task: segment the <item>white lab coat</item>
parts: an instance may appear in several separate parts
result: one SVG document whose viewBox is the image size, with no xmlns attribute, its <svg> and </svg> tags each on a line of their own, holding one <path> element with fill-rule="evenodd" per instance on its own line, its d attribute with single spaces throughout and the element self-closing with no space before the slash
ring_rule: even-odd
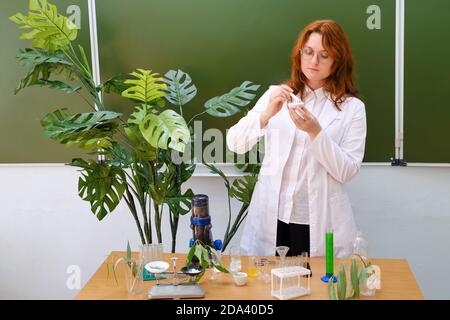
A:
<svg viewBox="0 0 450 320">
<path fill-rule="evenodd" d="M 364 155 L 366 132 L 366 118 L 364 102 L 354 97 L 347 98 L 340 106 L 342 111 L 338 111 L 327 93 L 327 100 L 318 121 L 323 129 L 311 143 L 308 134 L 304 134 L 305 151 L 311 155 L 306 166 L 308 173 L 308 194 L 310 213 L 310 256 L 325 256 L 325 231 L 331 228 L 334 233 L 334 252 L 336 257 L 344 257 L 352 252 L 352 245 L 357 231 L 349 199 L 343 185 L 359 172 Z M 248 255 L 275 255 L 276 236 L 281 178 L 294 138 L 295 130 L 299 130 L 290 118 L 286 103 L 282 108 L 269 122 L 265 128 L 260 128 L 260 113 L 266 109 L 271 92 L 277 86 L 271 86 L 258 101 L 253 109 L 227 132 L 227 145 L 230 150 L 239 154 L 245 153 L 253 147 L 261 137 L 265 135 L 264 156 L 258 180 L 252 197 L 241 240 L 241 246 Z"/>
</svg>

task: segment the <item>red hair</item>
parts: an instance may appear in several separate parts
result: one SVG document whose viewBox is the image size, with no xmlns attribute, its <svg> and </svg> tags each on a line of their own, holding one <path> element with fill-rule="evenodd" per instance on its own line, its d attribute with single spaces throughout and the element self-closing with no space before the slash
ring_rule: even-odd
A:
<svg viewBox="0 0 450 320">
<path fill-rule="evenodd" d="M 307 79 L 301 70 L 301 56 L 300 51 L 308 40 L 312 33 L 317 33 L 322 35 L 322 44 L 334 61 L 331 69 L 331 73 L 324 83 L 324 88 L 329 94 L 337 109 L 342 110 L 338 107 L 344 102 L 346 97 L 352 96 L 357 97 L 358 91 L 354 83 L 354 60 L 348 38 L 341 27 L 334 20 L 318 20 L 313 22 L 304 28 L 296 42 L 292 50 L 291 57 L 291 78 L 285 83 L 293 89 L 296 94 L 300 92 L 302 97 L 304 97 L 306 83 Z"/>
</svg>

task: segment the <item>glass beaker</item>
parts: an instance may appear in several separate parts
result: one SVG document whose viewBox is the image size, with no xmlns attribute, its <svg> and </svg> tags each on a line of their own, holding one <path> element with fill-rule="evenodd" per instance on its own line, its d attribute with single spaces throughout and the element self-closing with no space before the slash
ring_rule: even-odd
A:
<svg viewBox="0 0 450 320">
<path fill-rule="evenodd" d="M 218 258 L 215 254 L 211 254 L 211 264 L 209 267 L 209 275 L 208 280 L 213 280 L 211 281 L 217 280 L 218 276 L 218 274 L 221 272 L 216 268 L 215 268 L 214 264 L 216 264 L 220 263 L 220 261 L 221 251 L 218 251 L 219 256 Z"/>
<path fill-rule="evenodd" d="M 139 259 L 135 261 L 135 260 L 128 262 L 124 261 L 124 267 L 123 265 L 125 275 L 125 279 L 127 290 L 130 293 L 135 294 L 140 293 L 143 289 L 143 276 L 144 264 L 142 259 Z"/>
<path fill-rule="evenodd" d="M 260 258 L 256 258 L 254 263 L 256 268 L 258 272 L 258 276 L 257 279 L 260 280 L 264 280 L 265 274 L 265 269 L 264 271 L 265 265 L 264 260 Z"/>
<path fill-rule="evenodd" d="M 237 272 L 241 271 L 242 267 L 241 256 L 240 250 L 240 246 L 238 245 L 234 245 L 230 247 L 230 271 L 233 272 Z"/>
<path fill-rule="evenodd" d="M 302 266 L 307 269 L 311 271 L 310 276 L 312 276 L 312 273 L 310 265 L 310 261 L 308 252 L 305 251 L 301 253 L 302 262 Z"/>
<path fill-rule="evenodd" d="M 270 282 L 271 279 L 269 267 L 270 261 L 264 258 L 262 259 L 263 267 L 263 275 L 262 277 L 264 282 L 266 283 Z"/>
<path fill-rule="evenodd" d="M 253 256 L 251 256 L 250 259 L 250 267 L 247 273 L 250 278 L 255 278 L 259 279 L 260 273 L 260 272 L 257 267 L 257 264 L 256 264 L 258 260 L 257 257 Z"/>
<path fill-rule="evenodd" d="M 162 243 L 159 243 L 155 244 L 149 244 L 141 245 L 141 251 L 140 253 L 143 260 L 144 264 L 145 265 L 150 262 L 155 261 L 162 261 L 163 259 L 163 245 Z M 145 270 L 144 268 L 143 273 L 144 280 L 152 280 L 156 278 L 157 277 L 152 274 L 146 269 Z"/>
</svg>

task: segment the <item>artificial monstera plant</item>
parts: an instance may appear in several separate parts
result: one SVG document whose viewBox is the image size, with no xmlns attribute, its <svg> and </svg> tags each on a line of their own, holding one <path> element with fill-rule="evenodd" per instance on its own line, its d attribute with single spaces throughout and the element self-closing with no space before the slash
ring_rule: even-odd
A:
<svg viewBox="0 0 450 320">
<path fill-rule="evenodd" d="M 152 238 L 152 229 L 154 224 L 158 243 L 162 243 L 161 225 L 163 216 L 163 207 L 167 205 L 172 235 L 172 252 L 175 252 L 179 217 L 191 210 L 190 200 L 195 193 L 190 189 L 183 191 L 182 185 L 193 175 L 195 163 L 175 163 L 171 156 L 172 151 L 183 153 L 187 145 L 192 143 L 190 124 L 194 118 L 205 113 L 217 117 L 230 116 L 242 111 L 252 101 L 259 86 L 246 81 L 240 86 L 221 96 L 210 99 L 204 105 L 205 110 L 186 121 L 183 115 L 183 108 L 196 96 L 197 90 L 188 74 L 180 70 L 170 70 L 162 76 L 149 70 L 139 69 L 124 75 L 119 75 L 99 85 L 95 84 L 94 77 L 83 47 L 75 44 L 78 30 L 68 18 L 58 13 L 57 7 L 45 0 L 30 0 L 28 16 L 19 13 L 9 18 L 27 32 L 21 34 L 21 39 L 31 40 L 32 47 L 19 50 L 17 59 L 29 70 L 16 89 L 16 94 L 26 87 L 38 86 L 61 90 L 67 93 L 80 95 L 91 112 L 73 114 L 65 107 L 46 114 L 41 121 L 45 136 L 64 145 L 76 147 L 88 152 L 92 158 L 74 158 L 70 165 L 80 168 L 81 174 L 78 184 L 79 196 L 90 204 L 92 213 L 100 220 L 115 210 L 121 201 L 125 201 L 136 224 L 142 244 L 149 244 L 155 242 Z M 104 103 L 104 94 L 116 93 L 134 102 L 134 110 L 126 120 L 121 113 L 110 111 Z M 95 156 L 105 160 L 97 161 Z M 152 206 L 154 217 L 152 221 Z"/>
</svg>

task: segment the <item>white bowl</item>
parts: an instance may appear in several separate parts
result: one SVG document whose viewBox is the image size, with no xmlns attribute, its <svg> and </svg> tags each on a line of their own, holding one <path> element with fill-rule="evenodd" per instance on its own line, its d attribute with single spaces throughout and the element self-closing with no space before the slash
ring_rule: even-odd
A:
<svg viewBox="0 0 450 320">
<path fill-rule="evenodd" d="M 232 275 L 234 279 L 235 284 L 239 286 L 242 286 L 246 284 L 248 280 L 248 276 L 247 273 L 243 272 L 234 272 L 236 273 L 232 273 Z"/>
<path fill-rule="evenodd" d="M 144 266 L 146 270 L 147 270 L 151 273 L 160 273 L 164 272 L 169 269 L 169 265 L 167 262 L 163 261 L 153 261 L 149 263 L 148 263 Z"/>
</svg>

